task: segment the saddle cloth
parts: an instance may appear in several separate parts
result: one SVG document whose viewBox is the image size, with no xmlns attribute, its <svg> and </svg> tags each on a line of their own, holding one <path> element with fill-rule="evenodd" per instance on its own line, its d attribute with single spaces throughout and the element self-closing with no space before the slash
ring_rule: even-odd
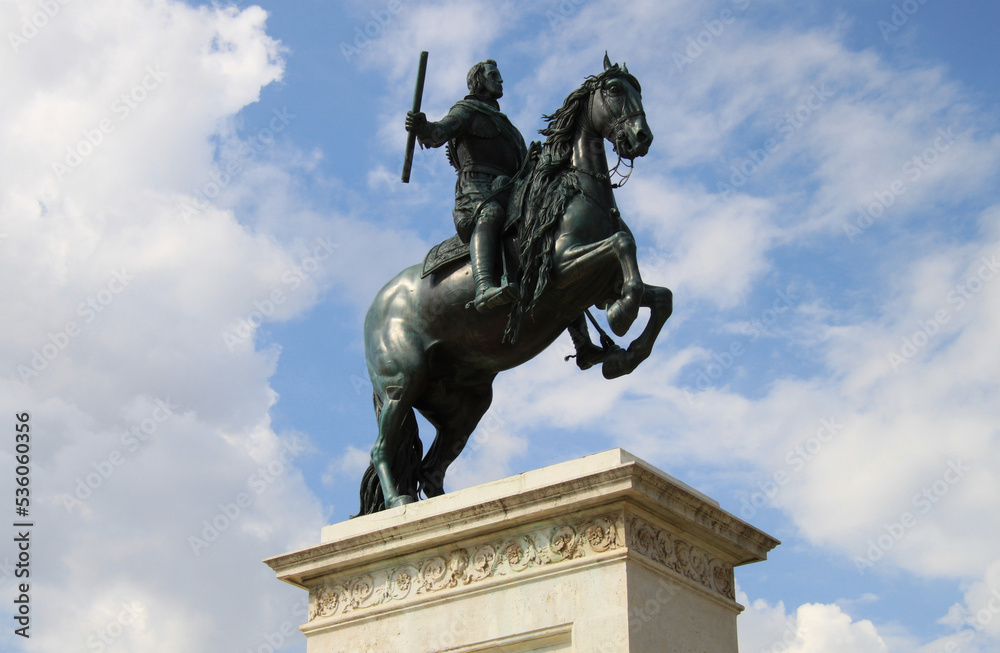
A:
<svg viewBox="0 0 1000 653">
<path fill-rule="evenodd" d="M 439 271 L 452 263 L 471 258 L 468 244 L 462 242 L 457 234 L 431 248 L 425 257 L 421 274 L 422 278 Z"/>
<path fill-rule="evenodd" d="M 503 230 L 505 234 L 516 228 L 523 216 L 528 187 L 528 180 L 536 162 L 541 148 L 539 142 L 533 142 L 529 148 L 525 163 L 513 180 L 513 186 L 510 192 L 505 223 Z M 456 234 L 430 249 L 424 260 L 421 276 L 423 278 L 442 270 L 453 263 L 470 259 L 469 246 L 460 239 Z M 511 266 L 505 266 L 508 270 Z"/>
</svg>

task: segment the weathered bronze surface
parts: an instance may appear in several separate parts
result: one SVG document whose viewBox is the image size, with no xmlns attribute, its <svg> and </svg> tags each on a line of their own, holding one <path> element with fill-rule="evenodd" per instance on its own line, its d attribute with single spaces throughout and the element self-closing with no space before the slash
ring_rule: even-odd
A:
<svg viewBox="0 0 1000 653">
<path fill-rule="evenodd" d="M 444 475 L 490 406 L 495 375 L 532 359 L 568 328 L 578 351 L 577 364 L 583 369 L 599 363 L 607 379 L 628 374 L 650 355 L 655 339 L 673 310 L 670 290 L 641 282 L 634 238 L 617 210 L 604 144 L 607 139 L 621 158 L 629 161 L 647 154 L 652 137 L 643 108 L 639 82 L 624 66 L 612 65 L 605 55 L 604 71 L 587 79 L 547 121 L 545 144 L 526 148 L 520 134 L 499 110 L 503 82 L 493 60 L 475 65 L 469 75 L 470 95 L 456 104 L 445 118 L 433 124 L 418 112 L 409 112 L 406 126 L 425 146 L 449 145 L 449 156 L 457 170 L 455 219 L 458 239 L 437 248 L 451 257 L 404 269 L 377 294 L 365 319 L 365 356 L 373 385 L 378 434 L 361 487 L 361 515 L 444 493 Z M 650 309 L 649 321 L 639 336 L 624 350 L 602 335 L 602 348 L 590 343 L 584 313 L 591 305 L 604 309 L 613 333 L 623 337 L 643 306 Z M 437 429 L 435 440 L 424 456 L 413 409 L 418 410 Z M 463 255 L 467 244 L 472 259 Z"/>
</svg>

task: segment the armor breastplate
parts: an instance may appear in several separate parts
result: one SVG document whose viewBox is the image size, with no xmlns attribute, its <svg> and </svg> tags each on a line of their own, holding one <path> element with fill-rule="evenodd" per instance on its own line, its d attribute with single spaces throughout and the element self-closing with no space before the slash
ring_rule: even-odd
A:
<svg viewBox="0 0 1000 653">
<path fill-rule="evenodd" d="M 454 155 L 459 170 L 472 169 L 497 175 L 502 174 L 513 176 L 519 168 L 524 158 L 526 150 L 522 139 L 518 146 L 502 134 L 491 118 L 476 111 L 467 129 L 450 143 L 451 150 Z"/>
</svg>

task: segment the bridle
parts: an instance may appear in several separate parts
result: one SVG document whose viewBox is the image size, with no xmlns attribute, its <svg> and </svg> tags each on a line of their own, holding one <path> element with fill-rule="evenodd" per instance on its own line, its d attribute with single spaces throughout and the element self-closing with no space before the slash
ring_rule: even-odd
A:
<svg viewBox="0 0 1000 653">
<path fill-rule="evenodd" d="M 621 137 L 625 122 L 638 117 L 646 118 L 645 110 L 640 108 L 629 113 L 616 117 L 608 126 L 608 132 L 611 137 L 614 151 L 618 156 L 618 162 L 609 171 L 607 179 L 610 180 L 612 176 L 617 174 L 621 180 L 612 184 L 612 188 L 620 188 L 628 181 L 633 169 L 633 159 L 625 159 L 618 150 L 618 144 Z M 613 115 L 608 97 L 609 93 L 606 84 L 608 80 L 603 80 L 599 89 L 594 89 L 600 93 L 602 106 L 607 115 Z M 593 104 L 596 93 L 591 93 L 589 111 L 591 118 L 593 115 Z M 617 172 L 624 161 L 628 172 L 624 173 Z M 616 76 L 608 79 L 618 79 Z"/>
</svg>

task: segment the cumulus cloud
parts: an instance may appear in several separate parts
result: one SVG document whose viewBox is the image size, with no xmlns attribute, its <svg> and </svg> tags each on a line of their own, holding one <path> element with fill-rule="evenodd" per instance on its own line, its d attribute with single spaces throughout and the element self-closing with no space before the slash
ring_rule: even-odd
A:
<svg viewBox="0 0 1000 653">
<path fill-rule="evenodd" d="M 995 560 L 996 521 L 989 512 L 997 487 L 997 348 L 993 338 L 1000 313 L 995 279 L 999 244 L 993 193 L 998 142 L 990 118 L 944 70 L 931 65 L 900 71 L 872 51 L 852 52 L 839 29 L 795 33 L 734 24 L 687 71 L 668 68 L 664 53 L 639 51 L 632 71 L 642 71 L 643 56 L 657 59 L 641 73 L 657 154 L 637 163 L 636 179 L 617 194 L 625 218 L 650 245 L 642 253 L 654 280 L 674 288 L 678 311 L 652 358 L 630 376 L 607 384 L 548 357 L 500 380 L 521 431 L 539 433 L 550 427 L 592 431 L 595 418 L 614 425 L 614 442 L 669 470 L 690 463 L 720 486 L 737 492 L 730 508 L 749 519 L 765 506 L 784 510 L 802 538 L 833 551 L 862 579 L 901 568 L 917 576 L 975 579 Z M 774 258 L 791 250 L 860 259 L 862 288 L 794 289 L 801 300 L 786 311 L 779 326 L 785 351 L 773 351 L 775 374 L 767 385 L 754 387 L 747 367 L 772 352 L 764 339 L 733 357 L 726 339 L 775 269 Z M 794 650 L 884 650 L 871 628 L 828 607 L 802 606 L 797 617 L 818 646 Z M 980 195 L 978 212 L 962 214 L 976 234 L 941 241 L 936 213 L 962 204 L 970 193 Z M 588 46 L 552 51 L 528 86 L 567 70 L 586 72 Z M 637 2 L 623 8 L 668 36 L 683 29 L 671 18 Z M 560 26 L 571 45 L 607 26 L 581 13 Z M 677 333 L 726 345 L 684 346 L 670 343 Z M 711 380 L 699 389 L 690 382 L 697 370 L 711 371 Z M 705 184 L 714 169 L 720 184 Z M 857 222 L 859 207 L 872 218 Z M 702 317 L 683 316 L 697 307 Z M 816 371 L 802 372 L 803 359 Z"/>
<path fill-rule="evenodd" d="M 968 640 L 981 640 L 987 637 L 1000 638 L 1000 560 L 996 560 L 987 566 L 984 577 L 971 584 L 964 596 L 964 604 L 956 603 L 940 621 L 961 631 L 961 638 Z"/>
<path fill-rule="evenodd" d="M 886 653 L 889 649 L 870 620 L 854 620 L 836 604 L 803 604 L 789 614 L 782 602 L 772 605 L 761 599 L 750 602 L 745 593 L 738 592 L 737 600 L 748 606 L 739 618 L 739 629 L 740 649 L 751 653 L 840 653 L 847 650 L 868 653 Z"/>
<path fill-rule="evenodd" d="M 848 572 L 870 579 L 894 570 L 964 583 L 964 598 L 942 617 L 957 633 L 924 645 L 862 618 L 847 604 L 751 602 L 740 623 L 744 650 L 836 651 L 937 650 L 953 642 L 988 650 L 995 637 L 997 523 L 990 511 L 1000 486 L 997 445 L 1000 212 L 992 195 L 1000 140 L 970 94 L 934 64 L 899 69 L 875 52 L 851 50 L 841 29 L 763 28 L 743 15 L 747 2 L 724 3 L 736 18 L 694 57 L 684 46 L 703 27 L 704 4 L 637 1 L 575 5 L 553 18 L 505 4 L 421 3 L 394 17 L 356 63 L 388 80 L 376 138 L 384 151 L 400 152 L 416 51 L 433 50 L 424 108 L 439 115 L 462 93 L 467 66 L 512 39 L 511 52 L 542 52 L 526 78 L 507 82 L 515 122 L 527 130 L 600 64 L 605 48 L 640 76 L 656 144 L 618 197 L 624 217 L 637 232 L 647 280 L 674 288 L 678 308 L 652 358 L 631 375 L 610 383 L 561 359 L 571 351 L 568 341 L 497 382 L 497 419 L 484 425 L 448 479 L 452 489 L 519 471 L 555 430 L 626 448 L 671 472 L 689 464 L 720 492 L 723 505 L 747 520 L 772 507 L 788 517 L 794 536 L 834 554 Z M 257 8 L 98 1 L 65 4 L 38 33 L 0 54 L 5 86 L 0 133 L 0 271 L 5 312 L 0 403 L 7 414 L 29 409 L 43 445 L 35 449 L 39 568 L 57 571 L 36 582 L 39 620 L 61 625 L 34 640 L 37 651 L 63 651 L 115 631 L 115 646 L 146 651 L 247 649 L 301 616 L 289 608 L 302 593 L 278 585 L 259 558 L 313 542 L 324 517 L 296 462 L 313 450 L 307 434 L 274 431 L 271 420 L 279 346 L 261 347 L 261 324 L 300 317 L 331 289 L 358 315 L 381 281 L 426 250 L 425 235 L 312 207 L 296 191 L 295 178 L 316 173 L 324 154 L 300 151 L 282 138 L 297 108 L 275 107 L 262 125 L 245 125 L 235 116 L 284 74 L 286 51 L 266 32 L 266 14 Z M 447 215 L 453 172 L 438 155 L 404 200 L 383 160 L 374 162 L 366 178 L 379 199 L 372 212 Z M 732 354 L 747 315 L 766 317 L 774 286 L 797 295 L 776 326 Z M 357 476 L 368 452 L 349 445 L 327 473 Z M 0 9 L 3 25 L 18 25 L 38 4 L 19 0 Z M 823 284 L 822 265 L 859 269 L 859 277 Z M 527 41 L 510 36 L 521 19 L 544 21 Z M 968 223 L 961 235 L 943 237 L 941 213 Z M 553 456 L 592 453 L 567 436 Z M 781 276 L 781 257 L 798 257 L 798 279 Z"/>
<path fill-rule="evenodd" d="M 321 510 L 295 465 L 311 446 L 302 434 L 274 432 L 268 414 L 277 398 L 267 383 L 275 368 L 277 351 L 254 348 L 256 330 L 264 319 L 288 319 L 311 305 L 339 268 L 306 257 L 333 261 L 319 218 L 297 239 L 242 223 L 223 197 L 269 169 L 265 160 L 283 155 L 260 147 L 237 168 L 220 167 L 215 151 L 237 144 L 232 118 L 284 73 L 283 47 L 264 32 L 266 15 L 260 8 L 193 7 L 177 2 L 96 2 L 66 5 L 16 51 L 4 50 L 5 90 L 0 193 L 4 253 L 0 297 L 6 306 L 0 402 L 7 414 L 29 410 L 35 435 L 32 516 L 37 525 L 32 559 L 39 576 L 32 584 L 36 623 L 60 624 L 32 632 L 32 650 L 52 651 L 104 646 L 147 651 L 243 649 L 291 619 L 295 593 L 278 585 L 259 559 L 309 542 L 322 524 Z M 32 1 L 4 4 L 3 23 L 12 25 L 38 8 Z M 280 119 L 269 126 L 272 139 L 283 127 Z"/>
</svg>

